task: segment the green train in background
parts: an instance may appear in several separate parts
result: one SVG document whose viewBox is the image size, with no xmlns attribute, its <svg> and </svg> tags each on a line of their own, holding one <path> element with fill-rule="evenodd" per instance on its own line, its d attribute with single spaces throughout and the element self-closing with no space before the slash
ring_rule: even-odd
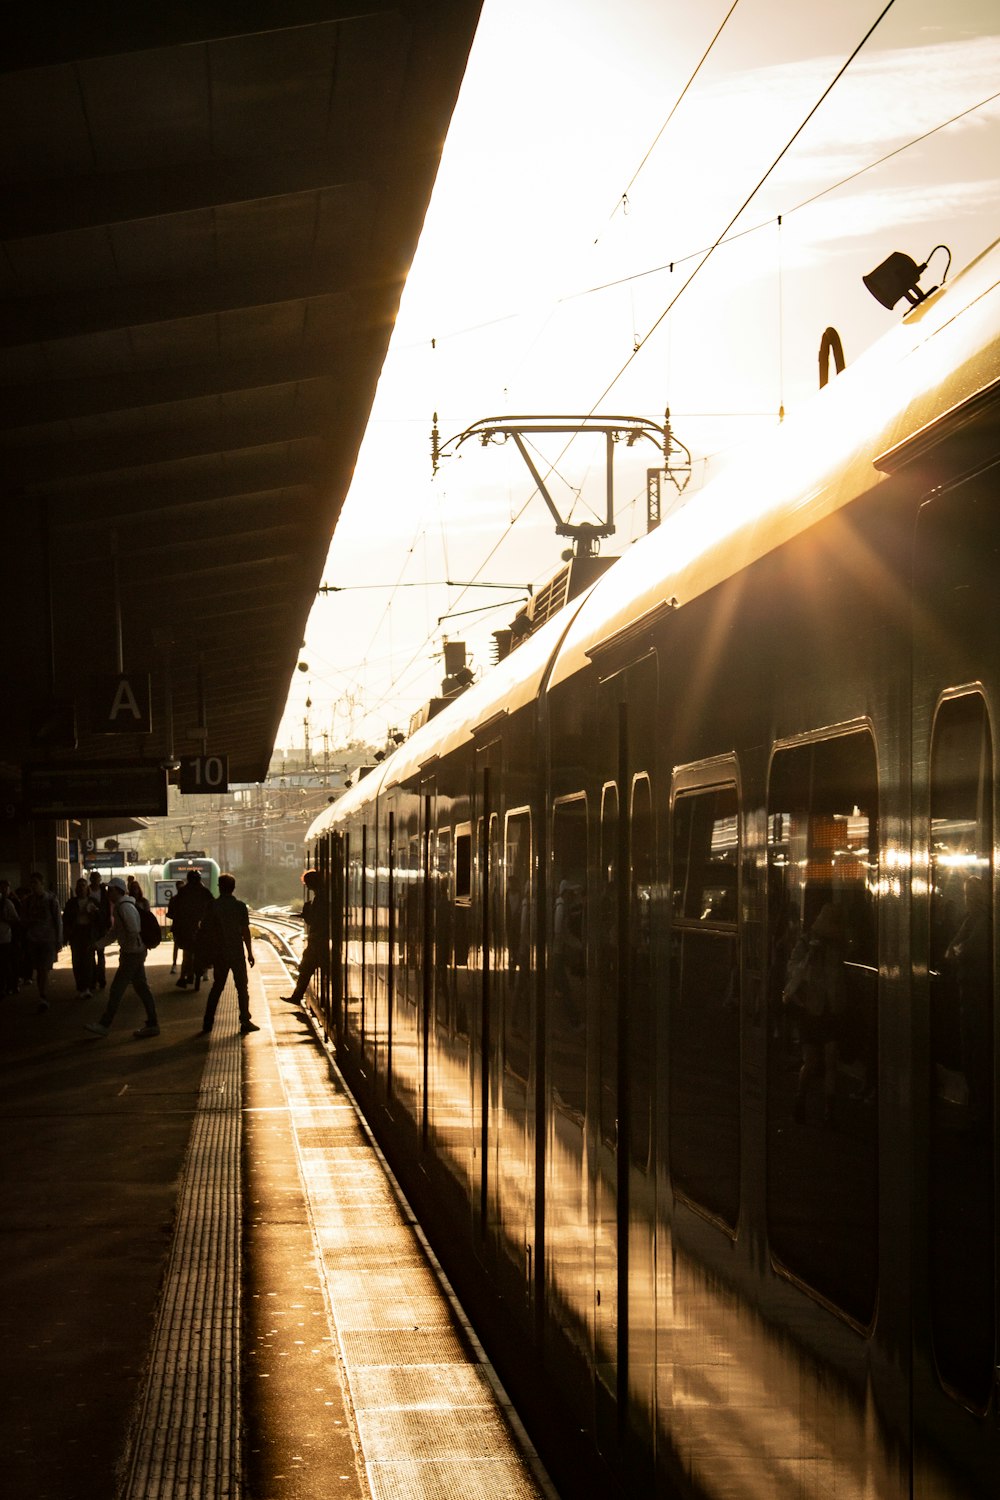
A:
<svg viewBox="0 0 1000 1500">
<path fill-rule="evenodd" d="M 165 882 L 178 883 L 187 878 L 189 871 L 196 870 L 201 874 L 202 883 L 208 887 L 214 897 L 218 897 L 220 868 L 215 860 L 204 855 L 178 856 L 165 862 L 161 879 Z"/>
</svg>

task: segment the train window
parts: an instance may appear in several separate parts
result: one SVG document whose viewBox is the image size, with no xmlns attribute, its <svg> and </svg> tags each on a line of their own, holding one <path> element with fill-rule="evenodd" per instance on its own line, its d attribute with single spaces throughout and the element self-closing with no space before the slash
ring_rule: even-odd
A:
<svg viewBox="0 0 1000 1500">
<path fill-rule="evenodd" d="M 504 944 L 506 952 L 506 978 L 503 1017 L 504 1067 L 525 1081 L 528 1075 L 530 1022 L 533 908 L 531 814 L 525 811 L 509 814 L 506 820 L 504 868 L 505 888 L 504 911 Z"/>
<path fill-rule="evenodd" d="M 633 781 L 629 835 L 628 995 L 628 1042 L 630 1142 L 629 1151 L 632 1164 L 643 1172 L 649 1169 L 651 1148 L 653 1034 L 652 903 L 654 868 L 654 835 L 650 779 L 643 774 Z"/>
<path fill-rule="evenodd" d="M 436 838 L 432 836 L 432 877 L 430 930 L 434 964 L 434 1013 L 437 1026 L 446 1029 L 450 1028 L 452 1021 L 454 980 L 452 903 L 449 898 L 449 885 L 451 869 L 452 837 L 450 827 L 437 829 Z"/>
<path fill-rule="evenodd" d="M 739 1209 L 740 1127 L 740 1014 L 736 925 L 739 865 L 738 799 L 735 783 L 678 793 L 673 806 L 671 983 L 670 988 L 670 1159 L 676 1189 L 734 1230 Z"/>
<path fill-rule="evenodd" d="M 777 751 L 773 757 L 769 785 L 767 834 L 770 966 L 768 1034 L 767 1209 L 771 1249 L 777 1263 L 865 1327 L 873 1318 L 877 1287 L 878 1231 L 878 986 L 875 896 L 878 872 L 878 786 L 874 741 L 866 730 Z"/>
<path fill-rule="evenodd" d="M 472 892 L 472 840 L 471 825 L 465 824 L 457 828 L 455 834 L 454 891 L 455 902 L 463 904 L 471 904 Z"/>
<path fill-rule="evenodd" d="M 933 1341 L 938 1370 L 944 1383 L 972 1406 L 985 1410 L 993 1383 L 995 1306 L 994 1259 L 994 1020 L 992 911 L 993 907 L 993 757 L 991 733 L 984 702 L 976 693 L 944 702 L 935 720 L 931 758 L 929 992 L 931 1033 L 929 1195 L 929 1252 Z"/>
<path fill-rule="evenodd" d="M 564 1106 L 582 1119 L 586 1094 L 586 1053 L 585 1040 L 587 952 L 586 927 L 587 835 L 587 798 L 581 795 L 557 802 L 553 808 L 550 948 L 551 997 L 549 1043 L 549 1069 L 553 1090 Z"/>
<path fill-rule="evenodd" d="M 603 1141 L 613 1149 L 617 1143 L 619 1109 L 618 1096 L 619 936 L 619 803 L 617 786 L 610 782 L 602 792 L 600 882 L 597 903 L 598 928 L 597 935 L 598 989 L 599 1016 L 600 1128 Z"/>
<path fill-rule="evenodd" d="M 736 789 L 730 786 L 695 795 L 682 795 L 677 798 L 674 811 L 673 903 L 675 916 L 705 924 L 734 924 L 736 920 L 738 854 Z"/>
<path fill-rule="evenodd" d="M 419 1004 L 421 995 L 422 931 L 421 896 L 422 892 L 421 869 L 421 842 L 419 836 L 413 835 L 409 838 L 408 851 L 404 921 L 406 981 L 405 999 L 413 1008 Z"/>
</svg>

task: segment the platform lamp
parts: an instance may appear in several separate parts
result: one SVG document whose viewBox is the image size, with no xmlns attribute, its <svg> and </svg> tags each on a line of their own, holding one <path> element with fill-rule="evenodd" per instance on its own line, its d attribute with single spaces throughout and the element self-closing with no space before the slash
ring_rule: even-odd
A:
<svg viewBox="0 0 1000 1500">
<path fill-rule="evenodd" d="M 923 291 L 918 285 L 920 277 L 926 269 L 932 256 L 938 250 L 944 250 L 948 257 L 948 263 L 942 281 L 946 279 L 951 261 L 951 253 L 945 245 L 937 245 L 929 254 L 926 261 L 919 265 L 908 255 L 902 252 L 893 252 L 871 272 L 861 278 L 873 297 L 888 310 L 892 310 L 904 296 L 911 308 L 917 306 L 938 287 Z"/>
</svg>

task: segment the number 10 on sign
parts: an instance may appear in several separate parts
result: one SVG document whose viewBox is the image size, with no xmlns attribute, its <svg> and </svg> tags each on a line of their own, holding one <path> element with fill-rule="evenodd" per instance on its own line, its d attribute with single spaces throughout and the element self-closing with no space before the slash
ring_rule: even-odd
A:
<svg viewBox="0 0 1000 1500">
<path fill-rule="evenodd" d="M 209 794 L 227 792 L 229 788 L 229 768 L 227 755 L 208 755 L 193 757 L 185 757 L 181 759 L 179 778 L 179 791 L 186 795 Z"/>
</svg>

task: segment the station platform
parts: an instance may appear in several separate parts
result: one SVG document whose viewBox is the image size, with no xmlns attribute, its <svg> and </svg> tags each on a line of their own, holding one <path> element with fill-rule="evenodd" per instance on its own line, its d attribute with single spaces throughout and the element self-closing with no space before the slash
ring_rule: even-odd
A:
<svg viewBox="0 0 1000 1500">
<path fill-rule="evenodd" d="M 414 1500 L 435 1497 L 553 1498 L 556 1494 L 304 1010 L 280 1002 L 290 977 L 272 946 L 258 938 L 249 990 L 257 1033 L 240 1037 L 234 988 L 227 985 L 211 1036 L 199 1035 L 206 990 L 177 991 L 167 943 L 150 953 L 146 970 L 157 1000 L 161 1035 L 137 1040 L 143 1007 L 129 990 L 107 1038 L 83 1030 L 101 1011 L 103 998 L 77 999 L 66 951 L 50 980 L 48 1010 L 39 1010 L 33 984 L 0 1003 L 0 1320 L 5 1356 L 0 1377 L 0 1438 L 7 1493 L 47 1500 Z M 108 949 L 109 981 L 117 950 Z"/>
</svg>

